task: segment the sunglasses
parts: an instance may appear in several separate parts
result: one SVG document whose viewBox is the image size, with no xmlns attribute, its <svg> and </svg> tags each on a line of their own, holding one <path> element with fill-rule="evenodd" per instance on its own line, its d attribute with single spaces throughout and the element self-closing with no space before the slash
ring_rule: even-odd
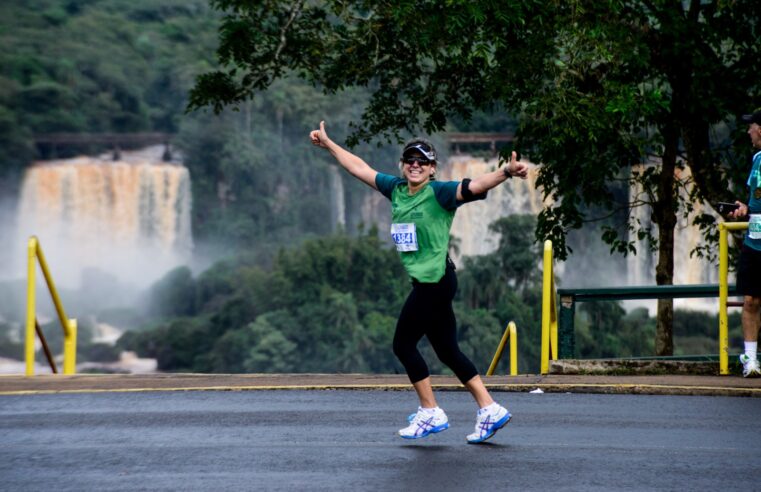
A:
<svg viewBox="0 0 761 492">
<path fill-rule="evenodd" d="M 410 165 L 417 161 L 421 167 L 430 165 L 434 162 L 424 157 L 416 156 L 407 156 L 402 159 L 403 163 Z"/>
</svg>

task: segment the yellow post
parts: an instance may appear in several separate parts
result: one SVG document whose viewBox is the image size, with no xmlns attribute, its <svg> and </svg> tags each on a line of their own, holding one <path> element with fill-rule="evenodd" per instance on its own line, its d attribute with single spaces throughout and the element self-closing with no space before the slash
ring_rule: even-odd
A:
<svg viewBox="0 0 761 492">
<path fill-rule="evenodd" d="M 748 222 L 736 222 L 734 223 L 720 223 L 719 226 L 719 365 L 721 375 L 729 375 L 728 360 L 729 347 L 728 338 L 728 318 L 727 309 L 728 287 L 728 230 L 743 230 L 748 228 Z"/>
<path fill-rule="evenodd" d="M 543 269 L 542 308 L 541 358 L 540 373 L 545 374 L 549 373 L 550 341 L 551 297 L 553 272 L 552 271 L 552 243 L 549 239 L 544 242 Z"/>
<path fill-rule="evenodd" d="M 512 321 L 508 323 L 488 370 L 487 371 L 486 376 L 492 376 L 494 373 L 498 364 L 501 359 L 505 345 L 509 338 L 510 344 L 510 375 L 518 375 L 517 335 L 517 331 L 515 323 Z"/>
<path fill-rule="evenodd" d="M 26 376 L 34 376 L 34 362 L 35 356 L 34 352 L 35 342 L 36 295 L 36 285 L 35 281 L 36 269 L 36 264 L 37 238 L 33 236 L 28 240 L 28 264 L 27 299 L 26 327 L 25 334 L 25 348 Z"/>
<path fill-rule="evenodd" d="M 41 247 L 40 246 L 38 241 L 36 251 L 39 262 L 55 307 L 65 336 L 68 336 L 69 327 L 68 318 L 65 312 L 58 294 Z"/>
<path fill-rule="evenodd" d="M 719 366 L 721 375 L 725 375 L 729 374 L 728 367 L 728 321 L 727 308 L 728 286 L 728 235 L 725 222 L 719 225 Z"/>
<path fill-rule="evenodd" d="M 64 339 L 64 353 L 63 374 L 67 375 L 76 374 L 76 357 L 77 335 L 77 319 L 72 319 L 68 321 L 68 330 L 65 334 Z"/>
<path fill-rule="evenodd" d="M 554 280 L 554 273 L 553 271 L 550 280 L 551 284 L 550 289 L 550 356 L 551 360 L 558 360 L 558 321 L 556 297 L 556 292 Z"/>
<path fill-rule="evenodd" d="M 28 241 L 28 274 L 26 331 L 25 344 L 26 376 L 34 376 L 34 356 L 36 313 L 36 292 L 35 287 L 36 263 L 38 260 L 56 309 L 64 334 L 64 369 L 63 374 L 75 374 L 76 366 L 77 320 L 68 318 L 65 312 L 51 275 L 44 255 L 37 238 L 33 235 Z"/>
<path fill-rule="evenodd" d="M 509 327 L 512 322 L 510 322 L 506 328 L 500 341 L 497 348 L 490 365 L 487 371 L 486 376 L 491 376 L 494 374 L 497 365 L 502 357 L 503 351 L 509 336 Z"/>
<path fill-rule="evenodd" d="M 510 322 L 508 325 L 510 345 L 510 376 L 518 376 L 518 358 L 517 335 L 517 330 L 516 326 L 514 322 Z"/>
</svg>

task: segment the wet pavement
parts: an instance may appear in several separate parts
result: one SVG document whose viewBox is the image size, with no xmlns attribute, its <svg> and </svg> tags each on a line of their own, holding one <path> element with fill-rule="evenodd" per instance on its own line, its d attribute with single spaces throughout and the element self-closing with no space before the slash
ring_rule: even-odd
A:
<svg viewBox="0 0 761 492">
<path fill-rule="evenodd" d="M 447 412 L 451 426 L 447 431 L 416 441 L 401 440 L 395 433 L 416 405 L 412 391 L 291 390 L 245 391 L 146 391 L 19 395 L 0 395 L 0 490 L 384 490 L 703 490 L 728 487 L 757 491 L 761 478 L 756 446 L 761 438 L 761 398 L 608 394 L 494 392 L 494 397 L 513 412 L 513 421 L 484 445 L 466 445 L 465 436 L 473 430 L 476 406 L 466 392 L 438 392 L 439 405 Z"/>
</svg>

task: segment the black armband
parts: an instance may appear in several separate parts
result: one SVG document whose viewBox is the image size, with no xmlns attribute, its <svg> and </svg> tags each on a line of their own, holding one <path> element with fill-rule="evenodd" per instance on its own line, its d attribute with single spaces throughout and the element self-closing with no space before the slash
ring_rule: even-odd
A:
<svg viewBox="0 0 761 492">
<path fill-rule="evenodd" d="M 485 199 L 487 195 L 486 191 L 478 194 L 474 194 L 469 188 L 469 185 L 472 179 L 466 178 L 462 180 L 461 193 L 463 199 L 463 203 L 468 202 Z"/>
<path fill-rule="evenodd" d="M 508 166 L 507 165 L 503 168 L 503 173 L 506 179 L 511 179 L 512 177 L 512 176 L 508 170 Z"/>
</svg>

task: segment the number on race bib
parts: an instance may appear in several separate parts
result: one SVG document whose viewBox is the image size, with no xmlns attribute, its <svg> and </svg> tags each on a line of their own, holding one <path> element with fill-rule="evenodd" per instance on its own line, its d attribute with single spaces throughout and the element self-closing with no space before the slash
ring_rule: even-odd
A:
<svg viewBox="0 0 761 492">
<path fill-rule="evenodd" d="M 391 225 L 391 235 L 398 251 L 402 252 L 417 251 L 418 247 L 416 228 L 414 223 L 395 223 Z"/>
</svg>

